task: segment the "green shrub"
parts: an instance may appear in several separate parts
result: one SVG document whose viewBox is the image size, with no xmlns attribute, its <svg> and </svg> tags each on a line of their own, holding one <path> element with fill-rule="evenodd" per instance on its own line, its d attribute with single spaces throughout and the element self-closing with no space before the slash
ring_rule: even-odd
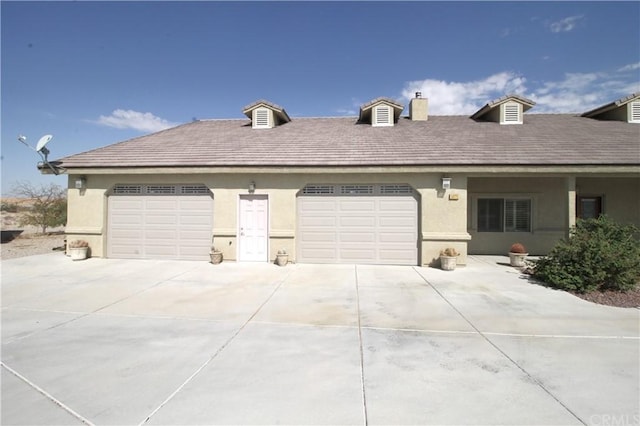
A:
<svg viewBox="0 0 640 426">
<path fill-rule="evenodd" d="M 598 290 L 610 290 L 625 291 L 635 288 L 640 280 L 640 243 L 637 238 L 638 228 L 632 225 L 621 225 L 602 215 L 599 219 L 578 220 L 569 239 L 559 242 L 547 256 L 540 258 L 535 267 L 534 276 L 555 288 L 583 293 Z"/>
</svg>

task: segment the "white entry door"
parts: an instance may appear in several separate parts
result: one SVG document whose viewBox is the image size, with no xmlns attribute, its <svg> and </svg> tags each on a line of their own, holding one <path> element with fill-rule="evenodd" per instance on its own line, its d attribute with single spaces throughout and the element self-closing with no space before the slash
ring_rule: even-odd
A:
<svg viewBox="0 0 640 426">
<path fill-rule="evenodd" d="M 240 195 L 239 228 L 238 236 L 239 244 L 239 255 L 238 257 L 240 261 L 268 261 L 268 199 L 267 195 Z"/>
</svg>

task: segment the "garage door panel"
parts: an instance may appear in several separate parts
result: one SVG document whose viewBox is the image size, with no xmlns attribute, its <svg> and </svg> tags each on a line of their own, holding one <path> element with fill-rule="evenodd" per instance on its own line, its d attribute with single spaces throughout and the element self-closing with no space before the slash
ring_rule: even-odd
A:
<svg viewBox="0 0 640 426">
<path fill-rule="evenodd" d="M 353 263 L 382 264 L 386 263 L 414 265 L 418 263 L 418 251 L 417 246 L 418 230 L 417 200 L 411 195 L 402 194 L 384 195 L 329 195 L 324 193 L 317 195 L 302 195 L 298 197 L 298 261 L 314 263 Z M 334 244 L 327 248 L 326 243 Z"/>
<path fill-rule="evenodd" d="M 374 243 L 376 240 L 376 234 L 372 232 L 341 232 L 338 240 L 342 243 Z"/>
<path fill-rule="evenodd" d="M 300 222 L 303 227 L 325 226 L 329 227 L 333 227 L 337 224 L 337 220 L 335 216 L 312 216 L 308 217 L 300 218 Z"/>
<path fill-rule="evenodd" d="M 117 258 L 147 258 L 170 259 L 208 260 L 213 226 L 213 201 L 210 194 L 200 195 L 115 195 L 109 197 L 108 240 L 107 256 Z"/>
<path fill-rule="evenodd" d="M 415 223 L 417 219 L 415 216 L 395 216 L 397 217 L 389 216 L 382 216 L 378 218 L 380 225 L 386 228 L 405 229 L 409 229 L 413 230 L 415 227 Z"/>
<path fill-rule="evenodd" d="M 315 232 L 308 231 L 299 235 L 300 240 L 306 243 L 310 243 L 314 242 L 319 243 L 327 242 L 334 243 L 338 240 L 335 232 L 321 232 L 323 231 Z"/>
<path fill-rule="evenodd" d="M 367 250 L 359 248 L 344 248 L 339 250 L 339 256 L 341 261 L 345 263 L 372 263 L 376 261 L 376 254 L 374 249 Z"/>
<path fill-rule="evenodd" d="M 376 218 L 371 216 L 367 217 L 358 215 L 359 216 L 341 216 L 339 219 L 340 226 L 345 228 L 352 227 L 365 227 L 369 228 L 374 227 L 376 222 Z"/>
<path fill-rule="evenodd" d="M 339 199 L 339 211 L 348 212 L 348 211 L 369 212 L 375 212 L 376 207 L 374 202 L 376 201 L 363 197 L 352 199 L 346 198 Z"/>
</svg>

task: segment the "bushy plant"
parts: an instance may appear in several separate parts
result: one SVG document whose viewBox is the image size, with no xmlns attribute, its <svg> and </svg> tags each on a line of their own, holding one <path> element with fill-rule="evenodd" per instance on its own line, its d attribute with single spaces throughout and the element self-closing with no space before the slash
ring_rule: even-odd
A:
<svg viewBox="0 0 640 426">
<path fill-rule="evenodd" d="M 2 201 L 0 205 L 0 211 L 2 211 L 10 213 L 16 213 L 18 210 L 18 205 L 15 203 L 6 202 Z"/>
<path fill-rule="evenodd" d="M 89 246 L 88 242 L 83 240 L 74 240 L 69 243 L 69 248 L 85 248 Z"/>
<path fill-rule="evenodd" d="M 526 249 L 524 245 L 520 243 L 515 243 L 513 244 L 512 244 L 509 251 L 512 253 L 525 254 L 527 253 Z"/>
<path fill-rule="evenodd" d="M 454 257 L 461 255 L 455 249 L 455 248 L 450 247 L 441 251 L 440 254 L 441 256 Z"/>
<path fill-rule="evenodd" d="M 640 280 L 640 243 L 637 238 L 639 229 L 632 225 L 620 225 L 604 215 L 597 219 L 578 220 L 569 239 L 559 242 L 547 256 L 541 258 L 537 263 L 534 270 L 534 276 L 555 288 L 583 293 L 598 290 L 608 290 L 625 291 L 635 288 Z"/>
</svg>

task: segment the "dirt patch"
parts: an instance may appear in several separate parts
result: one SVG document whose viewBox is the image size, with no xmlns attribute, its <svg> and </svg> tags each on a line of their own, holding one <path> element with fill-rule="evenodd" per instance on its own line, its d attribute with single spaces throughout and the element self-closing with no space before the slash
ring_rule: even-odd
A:
<svg viewBox="0 0 640 426">
<path fill-rule="evenodd" d="M 11 241 L 0 245 L 0 257 L 2 260 L 42 254 L 47 254 L 56 251 L 64 251 L 64 244 L 66 236 L 62 230 L 56 233 L 40 234 L 32 234 L 34 233 L 23 234 Z"/>
<path fill-rule="evenodd" d="M 576 296 L 588 301 L 599 304 L 620 307 L 629 307 L 640 308 L 640 288 L 636 288 L 635 290 L 631 290 L 627 292 L 606 291 L 602 292 L 592 292 L 583 294 L 577 293 L 571 293 Z"/>
</svg>

